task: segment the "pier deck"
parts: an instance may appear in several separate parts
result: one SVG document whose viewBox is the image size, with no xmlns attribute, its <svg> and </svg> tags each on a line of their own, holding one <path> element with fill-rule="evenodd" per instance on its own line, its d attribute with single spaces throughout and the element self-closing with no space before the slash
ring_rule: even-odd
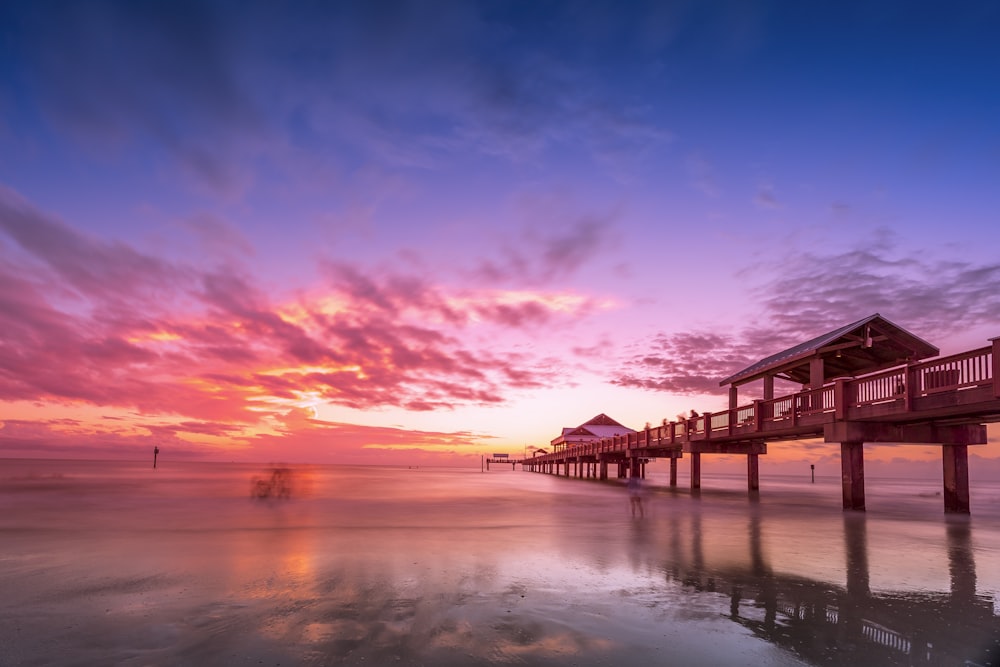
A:
<svg viewBox="0 0 1000 667">
<path fill-rule="evenodd" d="M 945 357 L 908 363 L 858 377 L 844 378 L 800 391 L 682 420 L 670 421 L 640 431 L 580 444 L 521 460 L 522 469 L 568 475 L 572 464 L 578 476 L 607 478 L 607 464 L 619 464 L 619 475 L 641 475 L 647 458 L 668 458 L 671 466 L 671 485 L 676 485 L 677 459 L 690 454 L 692 488 L 700 487 L 700 454 L 742 454 L 748 457 L 748 485 L 751 490 L 759 488 L 757 456 L 766 454 L 768 443 L 821 438 L 827 442 L 841 444 L 845 509 L 864 510 L 863 442 L 886 442 L 942 445 L 945 512 L 969 513 L 967 446 L 987 443 L 986 424 L 1000 421 L 1000 338 L 994 338 L 989 346 Z M 731 390 L 731 404 L 735 403 L 735 390 Z"/>
</svg>

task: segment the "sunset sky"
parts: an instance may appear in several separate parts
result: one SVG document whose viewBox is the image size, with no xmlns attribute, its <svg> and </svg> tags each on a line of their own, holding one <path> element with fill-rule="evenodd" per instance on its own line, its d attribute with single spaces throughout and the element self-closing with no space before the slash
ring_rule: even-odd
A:
<svg viewBox="0 0 1000 667">
<path fill-rule="evenodd" d="M 0 14 L 0 456 L 131 458 L 151 455 L 222 460 L 477 465 L 483 452 L 523 452 L 602 412 L 636 429 L 690 409 L 717 410 L 728 405 L 718 380 L 764 356 L 876 312 L 938 346 L 944 354 L 980 347 L 1000 333 L 1000 7 L 995 2 L 456 2 L 4 2 Z M 760 466 L 823 460 L 836 475 L 836 447 L 778 443 Z M 869 460 L 939 460 L 934 448 L 882 446 L 865 453 Z M 994 443 L 974 450 L 974 466 L 1000 474 L 1000 432 L 990 430 Z"/>
</svg>

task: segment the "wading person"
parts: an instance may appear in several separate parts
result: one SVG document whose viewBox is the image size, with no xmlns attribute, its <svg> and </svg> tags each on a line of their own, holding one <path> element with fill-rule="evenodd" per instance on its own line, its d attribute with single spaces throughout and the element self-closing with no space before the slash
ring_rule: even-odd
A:
<svg viewBox="0 0 1000 667">
<path fill-rule="evenodd" d="M 635 517 L 638 511 L 639 517 L 644 517 L 644 509 L 642 504 L 641 491 L 641 484 L 638 476 L 631 476 L 627 482 L 627 486 L 630 502 L 631 515 Z"/>
</svg>

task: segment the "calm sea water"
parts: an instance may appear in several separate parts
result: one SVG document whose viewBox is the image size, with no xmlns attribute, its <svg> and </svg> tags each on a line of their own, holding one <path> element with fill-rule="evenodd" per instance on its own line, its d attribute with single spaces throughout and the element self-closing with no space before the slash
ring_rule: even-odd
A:
<svg viewBox="0 0 1000 667">
<path fill-rule="evenodd" d="M 147 463 L 0 460 L 0 665 L 199 665 L 208 664 L 607 665 L 638 664 L 719 665 L 1000 665 L 1000 483 L 974 482 L 972 517 L 945 516 L 937 480 L 867 480 L 868 513 L 843 513 L 838 479 L 763 477 L 761 493 L 750 497 L 743 478 L 704 474 L 701 493 L 667 486 L 666 465 L 651 464 L 643 490 L 642 515 L 633 516 L 622 481 L 597 482 L 509 470 L 312 466 L 290 468 L 290 498 L 251 498 L 254 480 L 270 480 L 270 469 L 253 465 L 162 462 L 155 472 Z"/>
</svg>

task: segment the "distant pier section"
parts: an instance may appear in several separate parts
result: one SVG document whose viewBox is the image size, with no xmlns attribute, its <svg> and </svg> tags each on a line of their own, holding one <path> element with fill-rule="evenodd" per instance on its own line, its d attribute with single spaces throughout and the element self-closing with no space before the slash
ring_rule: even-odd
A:
<svg viewBox="0 0 1000 667">
<path fill-rule="evenodd" d="M 687 455 L 690 461 L 690 483 L 693 490 L 701 487 L 701 455 L 706 454 L 746 455 L 748 490 L 759 490 L 759 459 L 774 442 L 817 439 L 840 446 L 844 510 L 865 510 L 863 443 L 899 443 L 941 446 L 944 512 L 970 513 L 968 446 L 987 444 L 986 423 L 1000 422 L 1000 336 L 984 347 L 940 358 L 938 348 L 876 314 L 762 359 L 720 382 L 720 386 L 729 386 L 729 409 L 698 414 L 635 431 L 602 414 L 575 428 L 568 428 L 545 449 L 519 461 L 493 454 L 489 462 L 520 464 L 524 470 L 558 475 L 607 479 L 610 465 L 619 477 L 645 476 L 645 467 L 653 458 L 669 461 L 671 486 L 677 486 L 677 461 Z M 752 382 L 762 382 L 762 398 L 739 405 L 739 388 Z M 775 379 L 801 385 L 800 392 L 774 397 Z"/>
</svg>

